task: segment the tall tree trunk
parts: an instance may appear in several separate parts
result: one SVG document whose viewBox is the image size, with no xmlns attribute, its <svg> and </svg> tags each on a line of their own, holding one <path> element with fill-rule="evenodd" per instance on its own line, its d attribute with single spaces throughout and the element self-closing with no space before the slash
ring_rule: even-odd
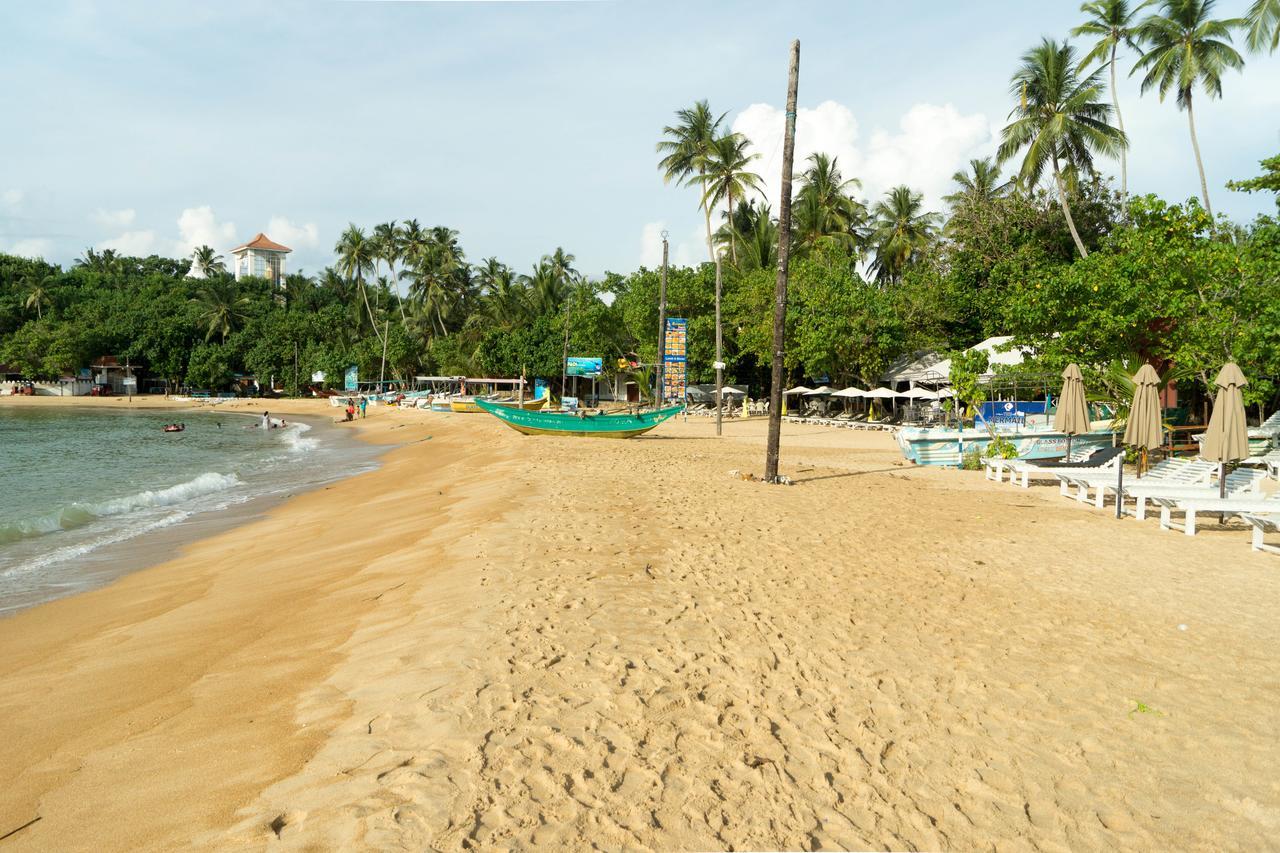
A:
<svg viewBox="0 0 1280 853">
<path fill-rule="evenodd" d="M 708 251 L 716 270 L 715 287 L 715 307 L 716 365 L 722 364 L 721 292 L 721 263 L 718 254 L 714 251 L 710 219 L 710 213 L 706 198 L 707 190 L 705 172 L 700 172 L 700 178 L 703 191 L 703 207 Z M 722 390 L 723 368 L 716 366 L 716 435 L 722 435 Z"/>
<path fill-rule="evenodd" d="M 1124 126 L 1120 108 L 1116 83 L 1116 56 L 1117 46 L 1113 43 L 1111 54 L 1110 72 L 1111 76 L 1111 85 L 1113 96 L 1113 104 L 1116 113 L 1118 128 L 1124 134 Z M 1122 204 L 1127 203 L 1127 139 L 1126 147 L 1121 149 L 1122 191 Z"/>
<path fill-rule="evenodd" d="M 1191 92 L 1188 92 L 1186 98 L 1190 134 L 1199 175 L 1203 199 L 1206 211 L 1212 219 L 1212 211 L 1207 186 L 1207 182 L 1197 138 L 1194 121 Z"/>
<path fill-rule="evenodd" d="M 733 216 L 734 210 L 731 191 L 727 191 L 728 217 L 728 224 L 732 262 L 736 269 L 738 265 L 738 260 L 736 252 L 736 230 Z"/>
<path fill-rule="evenodd" d="M 357 276 L 357 285 L 360 292 L 372 327 L 380 341 L 382 340 L 382 335 L 376 327 L 376 322 L 367 297 L 367 290 L 361 277 Z"/>
<path fill-rule="evenodd" d="M 1054 177 L 1059 196 L 1060 204 L 1073 240 L 1082 258 L 1088 257 L 1088 253 L 1077 231 L 1066 197 L 1066 188 L 1060 172 L 1058 161 L 1056 157 L 1052 160 Z"/>
</svg>

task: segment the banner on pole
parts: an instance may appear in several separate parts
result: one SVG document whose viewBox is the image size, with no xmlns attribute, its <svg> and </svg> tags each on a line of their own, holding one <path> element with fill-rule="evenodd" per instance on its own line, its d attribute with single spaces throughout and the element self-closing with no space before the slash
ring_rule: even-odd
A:
<svg viewBox="0 0 1280 853">
<path fill-rule="evenodd" d="M 599 358 L 579 357 L 570 357 L 567 359 L 566 372 L 567 376 L 599 377 L 603 371 L 603 360 Z"/>
<path fill-rule="evenodd" d="M 354 365 L 347 367 L 344 376 L 344 390 L 349 391 L 354 391 L 358 390 L 358 367 Z"/>
<path fill-rule="evenodd" d="M 663 399 L 684 401 L 687 385 L 687 320 L 683 318 L 667 318 L 666 322 L 663 373 Z"/>
</svg>

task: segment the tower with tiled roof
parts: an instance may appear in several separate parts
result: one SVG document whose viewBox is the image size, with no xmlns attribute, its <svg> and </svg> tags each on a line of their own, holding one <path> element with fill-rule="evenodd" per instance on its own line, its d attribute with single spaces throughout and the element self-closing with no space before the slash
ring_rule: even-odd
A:
<svg viewBox="0 0 1280 853">
<path fill-rule="evenodd" d="M 232 250 L 231 254 L 235 257 L 235 276 L 237 281 L 245 277 L 259 277 L 268 279 L 274 286 L 279 286 L 283 280 L 285 257 L 292 249 L 270 240 L 264 233 L 260 232 L 252 240 Z"/>
</svg>

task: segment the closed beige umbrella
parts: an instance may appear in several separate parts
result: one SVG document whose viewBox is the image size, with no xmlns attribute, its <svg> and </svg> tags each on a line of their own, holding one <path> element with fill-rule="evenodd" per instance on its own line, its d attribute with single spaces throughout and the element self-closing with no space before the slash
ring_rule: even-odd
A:
<svg viewBox="0 0 1280 853">
<path fill-rule="evenodd" d="M 1089 432 L 1091 427 L 1085 395 L 1081 371 L 1074 362 L 1067 366 L 1062 375 L 1064 381 L 1058 401 L 1053 423 L 1055 430 L 1065 433 L 1067 437 L 1066 455 L 1070 457 L 1072 436 Z"/>
<path fill-rule="evenodd" d="M 1238 366 L 1229 361 L 1221 370 L 1215 380 L 1217 388 L 1212 414 L 1206 431 L 1201 454 L 1204 459 L 1219 462 L 1220 496 L 1225 496 L 1225 463 L 1245 459 L 1248 455 L 1248 437 L 1243 403 L 1242 390 L 1248 383 Z"/>
<path fill-rule="evenodd" d="M 1133 377 L 1135 389 L 1127 420 L 1123 443 L 1141 449 L 1144 463 L 1140 468 L 1145 467 L 1146 452 L 1160 446 L 1162 438 L 1162 411 L 1158 394 L 1159 376 L 1151 365 L 1145 363 Z"/>
</svg>

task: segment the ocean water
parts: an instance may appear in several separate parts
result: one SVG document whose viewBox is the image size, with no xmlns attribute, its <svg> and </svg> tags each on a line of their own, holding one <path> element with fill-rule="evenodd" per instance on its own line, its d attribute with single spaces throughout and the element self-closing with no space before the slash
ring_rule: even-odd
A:
<svg viewBox="0 0 1280 853">
<path fill-rule="evenodd" d="M 283 428 L 262 430 L 259 418 L 216 412 L 113 411 L 0 408 L 0 615 L 102 583 L 141 565 L 146 544 L 158 541 L 180 542 L 183 529 L 273 497 L 280 498 L 375 466 L 376 451 L 340 429 L 288 419 Z M 176 419 L 186 422 L 185 432 L 165 434 L 160 427 Z"/>
</svg>

